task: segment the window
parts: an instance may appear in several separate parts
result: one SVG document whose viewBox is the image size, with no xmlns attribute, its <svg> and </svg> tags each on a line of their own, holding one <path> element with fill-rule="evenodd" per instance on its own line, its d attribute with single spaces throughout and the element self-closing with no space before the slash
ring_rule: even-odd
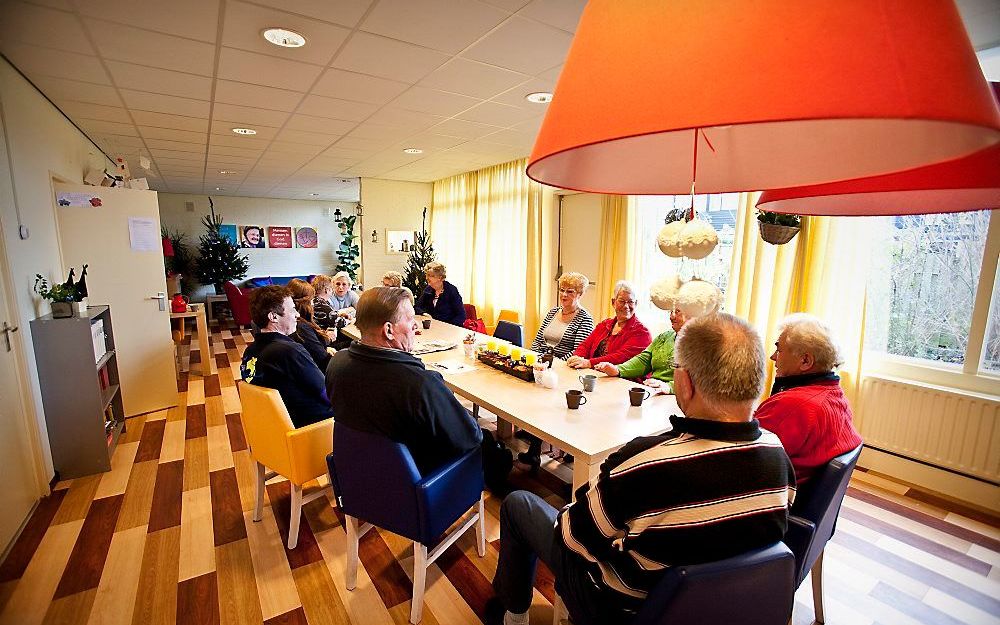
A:
<svg viewBox="0 0 1000 625">
<path fill-rule="evenodd" d="M 987 372 L 1000 373 L 1000 271 L 998 271 L 994 279 L 992 303 L 990 308 L 985 336 L 986 340 L 983 346 L 981 369 Z"/>
<path fill-rule="evenodd" d="M 871 218 L 874 230 L 872 267 L 868 277 L 865 337 L 865 348 L 870 351 L 946 365 L 963 365 L 970 340 L 970 330 L 987 235 L 990 225 L 990 210 L 964 213 Z M 994 309 L 990 325 L 992 352 L 984 345 L 984 367 L 1000 368 L 1000 352 L 997 314 Z"/>
<path fill-rule="evenodd" d="M 711 223 L 719 235 L 719 245 L 707 258 L 699 260 L 666 257 L 657 246 L 657 236 L 664 223 L 665 216 L 672 210 L 688 208 L 690 204 L 690 195 L 664 196 L 640 196 L 636 198 L 636 220 L 635 225 L 640 253 L 634 262 L 635 272 L 630 278 L 641 292 L 637 313 L 654 334 L 668 325 L 667 316 L 649 301 L 648 290 L 651 285 L 672 271 L 686 280 L 695 277 L 715 283 L 724 292 L 728 285 L 729 270 L 733 247 L 739 193 L 695 195 L 695 207 L 699 218 Z"/>
</svg>

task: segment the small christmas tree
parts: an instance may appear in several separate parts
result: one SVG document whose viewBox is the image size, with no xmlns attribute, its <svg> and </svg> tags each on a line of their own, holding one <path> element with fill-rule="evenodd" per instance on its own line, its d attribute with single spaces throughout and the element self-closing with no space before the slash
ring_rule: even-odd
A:
<svg viewBox="0 0 1000 625">
<path fill-rule="evenodd" d="M 414 233 L 414 241 L 410 248 L 407 263 L 403 270 L 404 278 L 403 286 L 409 288 L 415 297 L 419 297 L 427 285 L 424 268 L 428 263 L 438 260 L 426 229 L 426 216 L 427 210 L 425 206 L 423 212 L 421 233 Z"/>
<path fill-rule="evenodd" d="M 199 238 L 198 252 L 199 256 L 196 266 L 196 274 L 200 283 L 206 285 L 213 284 L 217 293 L 222 294 L 222 283 L 243 278 L 248 274 L 249 264 L 247 257 L 239 255 L 238 247 L 220 233 L 223 216 L 215 214 L 213 199 L 209 198 L 211 213 L 201 220 L 206 229 L 206 233 Z"/>
</svg>

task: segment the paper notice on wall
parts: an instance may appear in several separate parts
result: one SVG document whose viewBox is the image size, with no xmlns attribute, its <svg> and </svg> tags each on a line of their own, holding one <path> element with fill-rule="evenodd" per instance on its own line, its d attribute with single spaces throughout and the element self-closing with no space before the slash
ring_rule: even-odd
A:
<svg viewBox="0 0 1000 625">
<path fill-rule="evenodd" d="M 128 223 L 131 249 L 134 251 L 162 251 L 162 243 L 160 234 L 156 220 L 151 218 L 137 217 L 128 217 Z"/>
</svg>

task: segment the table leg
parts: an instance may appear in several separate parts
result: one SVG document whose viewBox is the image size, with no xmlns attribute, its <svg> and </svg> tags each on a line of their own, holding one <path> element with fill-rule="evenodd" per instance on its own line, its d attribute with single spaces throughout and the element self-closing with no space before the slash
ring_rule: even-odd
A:
<svg viewBox="0 0 1000 625">
<path fill-rule="evenodd" d="M 588 457 L 576 454 L 573 464 L 573 492 L 575 493 L 578 488 L 588 482 L 599 474 L 601 461 L 596 461 Z"/>
<path fill-rule="evenodd" d="M 214 302 L 207 299 L 205 309 L 206 307 L 206 313 L 207 323 L 209 327 L 211 327 L 213 319 Z"/>
<path fill-rule="evenodd" d="M 216 372 L 214 355 L 211 351 L 206 316 L 203 313 L 196 315 L 196 327 L 199 337 L 199 347 L 201 354 L 201 374 L 206 377 Z"/>
<path fill-rule="evenodd" d="M 497 418 L 497 433 L 499 438 L 504 439 L 510 439 L 513 435 L 513 427 L 511 423 L 501 418 Z"/>
</svg>

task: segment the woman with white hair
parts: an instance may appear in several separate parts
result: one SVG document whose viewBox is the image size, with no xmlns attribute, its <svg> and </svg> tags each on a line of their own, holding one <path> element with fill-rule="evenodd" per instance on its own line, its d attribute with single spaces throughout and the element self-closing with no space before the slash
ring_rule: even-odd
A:
<svg viewBox="0 0 1000 625">
<path fill-rule="evenodd" d="M 402 287 L 404 278 L 403 274 L 397 271 L 387 271 L 382 277 L 382 286 L 387 287 Z"/>
<path fill-rule="evenodd" d="M 569 367 L 581 369 L 588 369 L 604 362 L 618 365 L 641 353 L 653 340 L 649 329 L 635 316 L 637 302 L 637 295 L 633 286 L 628 281 L 620 280 L 615 285 L 611 302 L 614 308 L 614 316 L 599 323 L 595 329 L 576 349 L 567 361 Z"/>
<path fill-rule="evenodd" d="M 466 317 L 462 298 L 457 288 L 446 280 L 446 266 L 439 262 L 430 262 L 424 268 L 427 286 L 417 300 L 414 307 L 418 314 L 428 314 L 434 319 L 460 327 L 464 324 Z"/>
<path fill-rule="evenodd" d="M 594 329 L 594 320 L 588 311 L 580 305 L 580 301 L 589 283 L 588 278 L 581 273 L 568 272 L 561 275 L 558 280 L 559 305 L 548 311 L 531 345 L 531 350 L 541 352 L 552 349 L 556 357 L 567 360 L 574 351 Z"/>
<path fill-rule="evenodd" d="M 342 271 L 335 274 L 332 279 L 333 287 L 333 291 L 330 295 L 329 299 L 332 310 L 336 312 L 338 316 L 345 317 L 353 319 L 360 294 L 356 291 L 352 290 L 353 283 L 349 273 Z"/>
</svg>

